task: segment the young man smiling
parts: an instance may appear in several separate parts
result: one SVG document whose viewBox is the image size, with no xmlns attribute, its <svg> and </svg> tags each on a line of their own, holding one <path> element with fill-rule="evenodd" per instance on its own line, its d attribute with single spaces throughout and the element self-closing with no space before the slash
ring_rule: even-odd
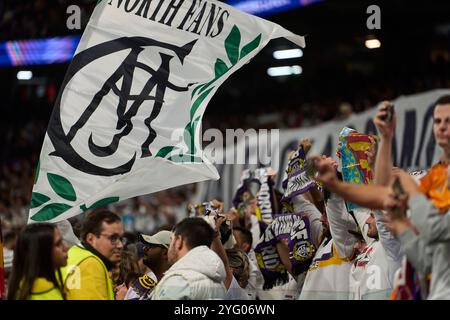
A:
<svg viewBox="0 0 450 320">
<path fill-rule="evenodd" d="M 120 263 L 123 246 L 122 237 L 124 232 L 120 217 L 109 211 L 91 212 L 86 218 L 83 224 L 81 232 L 81 245 L 76 245 L 71 248 L 68 253 L 68 264 L 62 270 L 67 299 L 70 300 L 114 300 L 113 286 L 109 271 L 117 264 Z"/>
</svg>

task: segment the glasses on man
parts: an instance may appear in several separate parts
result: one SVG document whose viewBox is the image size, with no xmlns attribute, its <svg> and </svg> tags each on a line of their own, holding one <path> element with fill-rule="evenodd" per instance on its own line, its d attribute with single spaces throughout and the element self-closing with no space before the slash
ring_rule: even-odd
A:
<svg viewBox="0 0 450 320">
<path fill-rule="evenodd" d="M 104 236 L 109 239 L 110 243 L 114 245 L 118 243 L 120 241 L 123 245 L 125 242 L 125 237 L 123 237 L 117 234 L 107 235 L 109 234 L 103 234 L 102 232 L 101 236 Z"/>
</svg>

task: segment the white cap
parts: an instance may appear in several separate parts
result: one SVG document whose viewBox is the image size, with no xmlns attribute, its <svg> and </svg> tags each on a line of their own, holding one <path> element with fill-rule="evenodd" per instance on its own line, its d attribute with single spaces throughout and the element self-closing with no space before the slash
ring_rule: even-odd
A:
<svg viewBox="0 0 450 320">
<path fill-rule="evenodd" d="M 162 230 L 152 236 L 141 234 L 141 239 L 144 244 L 155 245 L 161 245 L 167 248 L 169 248 L 171 242 L 172 232 L 166 230 Z"/>
</svg>

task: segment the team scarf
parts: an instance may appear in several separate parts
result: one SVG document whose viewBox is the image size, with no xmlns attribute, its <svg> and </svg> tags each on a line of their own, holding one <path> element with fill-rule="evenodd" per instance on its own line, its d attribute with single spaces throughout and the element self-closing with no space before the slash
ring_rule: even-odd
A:
<svg viewBox="0 0 450 320">
<path fill-rule="evenodd" d="M 258 263 L 258 265 L 265 280 L 263 288 L 269 289 L 276 285 L 280 285 L 286 283 L 288 279 L 287 271 L 281 260 L 276 248 L 276 244 L 281 241 L 287 241 L 289 250 L 289 259 L 292 265 L 293 274 L 296 276 L 303 272 L 307 271 L 315 253 L 315 249 L 310 238 L 310 226 L 309 219 L 298 214 L 281 214 L 276 216 L 273 222 L 268 226 L 255 249 L 255 253 Z"/>
<path fill-rule="evenodd" d="M 298 150 L 294 153 L 288 165 L 286 172 L 286 179 L 283 181 L 282 186 L 284 190 L 284 194 L 281 200 L 282 203 L 288 203 L 295 197 L 306 192 L 312 188 L 317 187 L 317 183 L 313 178 L 316 170 L 311 159 L 306 160 L 306 154 L 303 146 L 300 146 Z"/>
<path fill-rule="evenodd" d="M 150 295 L 154 288 L 157 284 L 157 281 L 156 281 L 148 276 L 149 275 L 143 274 L 145 275 L 139 276 L 133 281 L 132 282 L 130 286 L 135 293 L 138 297 L 129 300 L 150 300 Z"/>
<path fill-rule="evenodd" d="M 267 168 L 261 168 L 254 170 L 244 170 L 241 176 L 241 180 L 232 202 L 234 207 L 238 210 L 241 219 L 243 218 L 246 205 L 248 204 L 249 198 L 254 196 L 249 184 L 256 183 L 258 189 L 256 192 L 257 205 L 256 214 L 263 230 L 272 222 L 276 213 L 275 210 L 274 187 L 274 183 L 269 177 Z"/>
<path fill-rule="evenodd" d="M 368 161 L 368 158 L 365 152 L 371 150 L 373 143 L 370 138 L 376 139 L 378 137 L 359 133 L 355 130 L 344 126 L 339 135 L 339 142 L 337 154 L 341 161 L 343 181 L 359 184 L 371 184 L 373 180 L 373 171 Z M 347 202 L 348 210 L 353 210 L 360 207 L 350 202 Z"/>
</svg>

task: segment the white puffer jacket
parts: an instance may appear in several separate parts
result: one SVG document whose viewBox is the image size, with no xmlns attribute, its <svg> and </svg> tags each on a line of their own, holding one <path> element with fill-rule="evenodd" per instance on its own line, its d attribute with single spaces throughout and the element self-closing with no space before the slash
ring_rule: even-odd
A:
<svg viewBox="0 0 450 320">
<path fill-rule="evenodd" d="M 223 263 L 217 254 L 206 246 L 200 246 L 191 250 L 183 257 L 174 264 L 165 274 L 152 293 L 152 300 L 195 300 L 218 299 L 224 299 L 226 295 L 226 290 L 223 283 L 226 276 L 225 269 Z"/>
</svg>

